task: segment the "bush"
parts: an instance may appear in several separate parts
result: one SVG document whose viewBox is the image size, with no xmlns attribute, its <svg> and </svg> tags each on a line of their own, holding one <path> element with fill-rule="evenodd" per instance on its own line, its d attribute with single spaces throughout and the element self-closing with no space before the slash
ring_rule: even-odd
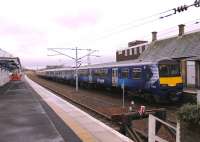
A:
<svg viewBox="0 0 200 142">
<path fill-rule="evenodd" d="M 200 125 L 200 105 L 192 104 L 185 104 L 185 105 L 181 107 L 179 112 L 177 114 L 179 120 L 187 123 L 198 125 Z"/>
</svg>

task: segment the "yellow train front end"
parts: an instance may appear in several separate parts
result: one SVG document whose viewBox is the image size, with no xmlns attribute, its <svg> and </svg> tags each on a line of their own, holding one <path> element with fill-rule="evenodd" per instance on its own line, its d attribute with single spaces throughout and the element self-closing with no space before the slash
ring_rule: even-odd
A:
<svg viewBox="0 0 200 142">
<path fill-rule="evenodd" d="M 183 84 L 183 80 L 181 74 L 180 67 L 180 63 L 178 61 L 174 60 L 163 60 L 158 63 L 159 75 L 159 87 L 160 97 L 163 97 L 169 99 L 171 101 L 177 101 L 181 99 L 182 98 Z"/>
<path fill-rule="evenodd" d="M 164 85 L 171 87 L 175 87 L 180 84 L 183 84 L 183 81 L 181 76 L 176 76 L 174 77 L 160 77 L 159 79 L 161 87 L 162 86 L 166 86 Z"/>
</svg>

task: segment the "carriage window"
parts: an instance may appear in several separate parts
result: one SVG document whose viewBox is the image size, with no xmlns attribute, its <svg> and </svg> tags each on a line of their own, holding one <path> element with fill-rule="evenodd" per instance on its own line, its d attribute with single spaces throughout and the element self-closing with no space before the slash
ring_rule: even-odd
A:
<svg viewBox="0 0 200 142">
<path fill-rule="evenodd" d="M 123 69 L 121 72 L 121 77 L 124 78 L 128 78 L 129 74 L 129 69 Z"/>
<path fill-rule="evenodd" d="M 94 70 L 94 72 L 95 76 L 104 77 L 106 77 L 108 74 L 108 69 L 98 69 Z"/>
<path fill-rule="evenodd" d="M 140 79 L 141 77 L 141 68 L 133 68 L 132 75 L 133 79 Z"/>
<path fill-rule="evenodd" d="M 79 70 L 79 75 L 85 76 L 83 75 L 87 76 L 88 74 L 88 70 Z"/>
</svg>

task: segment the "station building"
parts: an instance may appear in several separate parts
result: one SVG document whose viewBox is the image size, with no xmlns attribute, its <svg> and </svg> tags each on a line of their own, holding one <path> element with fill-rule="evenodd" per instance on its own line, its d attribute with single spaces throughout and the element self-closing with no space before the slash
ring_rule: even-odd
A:
<svg viewBox="0 0 200 142">
<path fill-rule="evenodd" d="M 138 59 L 142 61 L 152 61 L 162 59 L 175 59 L 181 62 L 181 69 L 183 80 L 185 84 L 185 87 L 200 88 L 200 31 L 197 31 L 188 33 L 184 33 L 184 29 L 185 25 L 181 24 L 180 26 L 179 24 L 179 31 L 177 35 L 172 37 L 158 40 L 157 37 L 157 32 L 152 32 L 152 42 L 148 45 L 149 47 L 140 55 Z"/>
<path fill-rule="evenodd" d="M 185 25 L 182 24 L 177 27 L 179 31 L 177 35 L 167 38 L 163 39 L 157 39 L 157 32 L 152 32 L 152 40 L 151 42 L 143 41 L 136 40 L 136 41 L 128 43 L 128 48 L 122 49 L 117 51 L 116 54 L 116 61 L 134 60 L 143 61 L 153 61 L 165 59 L 175 59 L 179 61 L 180 61 L 181 67 L 182 77 L 186 88 L 200 88 L 200 31 L 193 32 L 187 33 L 184 32 Z"/>
<path fill-rule="evenodd" d="M 136 40 L 128 43 L 128 47 L 124 49 L 118 50 L 117 49 L 116 56 L 116 61 L 119 62 L 117 61 L 133 60 L 138 58 L 144 51 L 144 50 L 148 48 L 148 43 L 149 42 L 140 40 Z"/>
</svg>

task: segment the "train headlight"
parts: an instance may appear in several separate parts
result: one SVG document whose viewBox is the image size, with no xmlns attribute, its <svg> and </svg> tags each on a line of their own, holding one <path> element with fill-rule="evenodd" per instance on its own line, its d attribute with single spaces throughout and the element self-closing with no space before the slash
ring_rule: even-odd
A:
<svg viewBox="0 0 200 142">
<path fill-rule="evenodd" d="M 168 87 L 168 84 L 160 84 L 161 87 Z"/>
</svg>

